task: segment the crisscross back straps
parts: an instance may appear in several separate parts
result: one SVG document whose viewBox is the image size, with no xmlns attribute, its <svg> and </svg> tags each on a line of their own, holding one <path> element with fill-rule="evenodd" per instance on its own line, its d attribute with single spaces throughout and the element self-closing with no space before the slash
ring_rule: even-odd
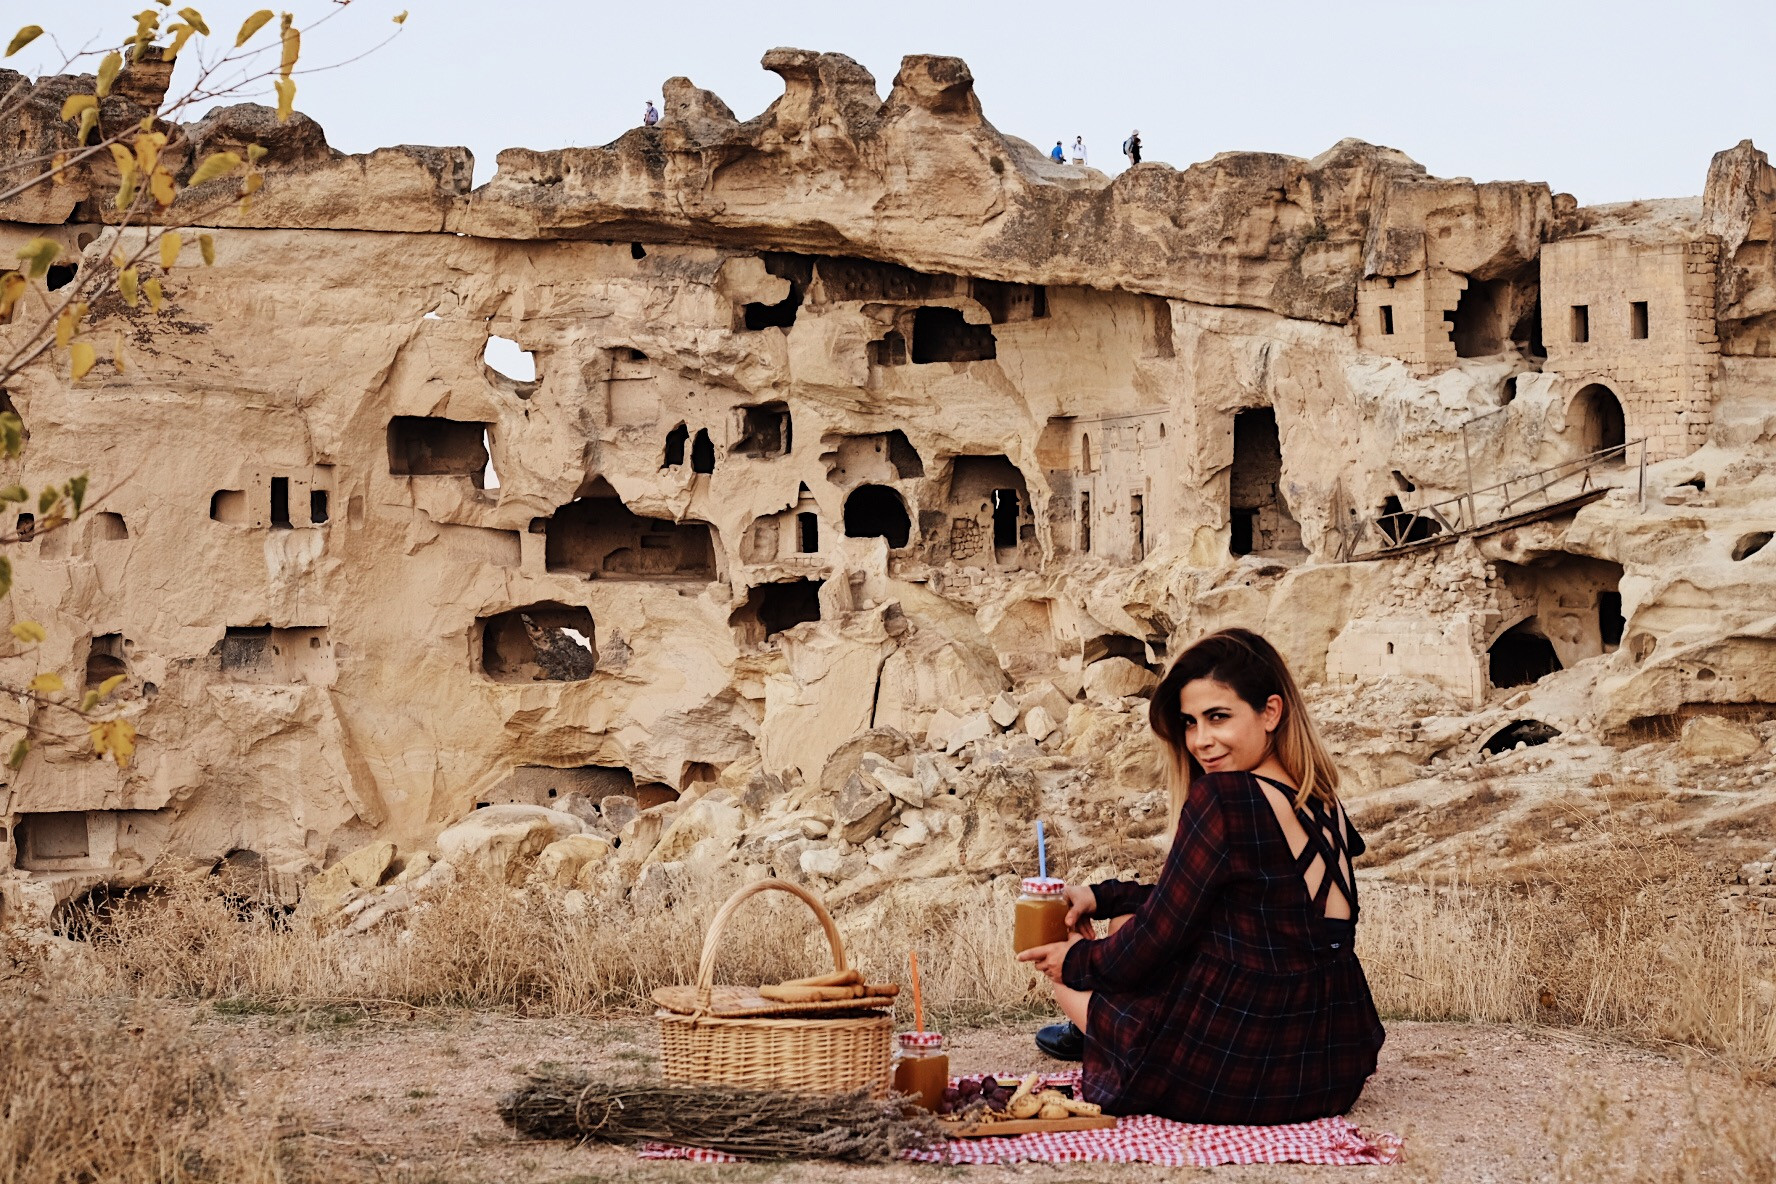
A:
<svg viewBox="0 0 1776 1184">
<path fill-rule="evenodd" d="M 1295 860 L 1295 869 L 1304 881 L 1315 860 L 1319 858 L 1325 870 L 1311 900 L 1324 917 L 1332 886 L 1336 884 L 1350 907 L 1350 922 L 1355 923 L 1360 913 L 1353 874 L 1346 874 L 1351 866 L 1347 840 L 1348 826 L 1341 808 L 1330 809 L 1320 798 L 1310 797 L 1304 808 L 1293 806 L 1295 789 L 1273 779 L 1254 774 L 1256 778 L 1277 788 L 1293 808 L 1296 818 L 1306 835 L 1306 842 Z"/>
</svg>

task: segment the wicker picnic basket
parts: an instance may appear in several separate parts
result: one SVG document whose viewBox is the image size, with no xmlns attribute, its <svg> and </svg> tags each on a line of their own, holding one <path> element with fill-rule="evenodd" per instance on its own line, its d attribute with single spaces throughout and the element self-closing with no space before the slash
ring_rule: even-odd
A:
<svg viewBox="0 0 1776 1184">
<path fill-rule="evenodd" d="M 713 917 L 702 949 L 693 1004 L 688 1014 L 663 1008 L 657 1014 L 661 1029 L 663 1076 L 669 1081 L 699 1082 L 810 1093 L 840 1093 L 866 1088 L 879 1093 L 888 1087 L 892 1049 L 893 1015 L 868 1000 L 842 1011 L 781 1005 L 773 1015 L 721 1016 L 721 993 L 735 990 L 713 986 L 715 959 L 724 927 L 743 901 L 765 890 L 785 891 L 804 901 L 822 924 L 837 972 L 849 969 L 842 941 L 830 914 L 815 895 L 792 883 L 771 879 L 753 883 L 737 891 Z"/>
</svg>

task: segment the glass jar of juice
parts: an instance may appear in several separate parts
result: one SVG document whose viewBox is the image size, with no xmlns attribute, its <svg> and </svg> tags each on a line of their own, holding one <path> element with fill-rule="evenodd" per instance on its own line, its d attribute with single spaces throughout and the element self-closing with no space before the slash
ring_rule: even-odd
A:
<svg viewBox="0 0 1776 1184">
<path fill-rule="evenodd" d="M 1020 953 L 1033 947 L 1067 940 L 1068 935 L 1065 920 L 1068 908 L 1063 896 L 1066 885 L 1064 880 L 1045 877 L 1031 877 L 1021 880 L 1021 893 L 1016 902 L 1014 937 L 1014 952 Z"/>
<path fill-rule="evenodd" d="M 898 1035 L 899 1050 L 893 1064 L 891 1083 L 892 1091 L 910 1096 L 913 1104 L 934 1113 L 938 1111 L 949 1082 L 949 1064 L 942 1034 L 933 1032 L 903 1032 Z"/>
</svg>

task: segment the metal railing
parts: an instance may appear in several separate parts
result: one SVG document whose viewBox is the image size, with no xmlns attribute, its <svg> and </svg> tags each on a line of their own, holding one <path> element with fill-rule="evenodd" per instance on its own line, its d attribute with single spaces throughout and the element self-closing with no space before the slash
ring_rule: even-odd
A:
<svg viewBox="0 0 1776 1184">
<path fill-rule="evenodd" d="M 1636 451 L 1638 501 L 1645 505 L 1647 455 L 1645 438 L 1604 447 L 1579 457 L 1408 510 L 1382 516 L 1374 521 L 1385 539 L 1377 549 L 1360 557 L 1354 553 L 1364 531 L 1350 533 L 1340 549 L 1343 560 L 1381 555 L 1432 540 L 1446 541 L 1525 514 L 1552 507 L 1617 485 L 1600 479 L 1606 471 L 1620 471 L 1631 449 Z"/>
</svg>

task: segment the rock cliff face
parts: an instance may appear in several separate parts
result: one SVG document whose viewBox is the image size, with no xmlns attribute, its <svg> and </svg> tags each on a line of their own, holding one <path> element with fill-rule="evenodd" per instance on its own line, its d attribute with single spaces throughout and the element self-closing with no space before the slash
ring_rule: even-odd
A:
<svg viewBox="0 0 1776 1184">
<path fill-rule="evenodd" d="M 664 122 L 597 149 L 502 152 L 496 178 L 472 192 L 466 151 L 404 146 L 344 157 L 312 122 L 235 106 L 168 133 L 179 160 L 254 141 L 268 146 L 269 181 L 250 209 L 214 212 L 215 266 L 180 269 L 166 316 L 109 304 L 94 315 L 127 364 L 75 387 L 45 363 L 4 392 L 32 432 L 20 480 L 89 471 L 106 496 L 93 514 L 25 546 L 10 610 L 49 627 L 49 658 L 73 687 L 124 672 L 143 745 L 129 770 L 45 744 L 0 791 L 7 908 L 29 913 L 168 857 L 248 866 L 284 899 L 355 850 L 371 852 L 325 882 L 330 908 L 386 878 L 436 879 L 450 863 L 535 859 L 563 890 L 621 889 L 662 869 L 735 863 L 863 894 L 904 876 L 991 879 L 1027 865 L 1026 822 L 1041 813 L 1083 872 L 1108 849 L 1152 852 L 1166 825 L 1140 712 L 1165 659 L 1207 628 L 1249 624 L 1276 639 L 1312 692 L 1352 776 L 1352 796 L 1455 793 L 1478 761 L 1553 738 L 1599 762 L 1698 713 L 1761 718 L 1776 704 L 1775 477 L 1765 460 L 1776 425 L 1774 171 L 1748 142 L 1715 158 L 1703 200 L 1581 210 L 1543 184 L 1437 180 L 1397 151 L 1345 140 L 1314 159 L 1232 152 L 1181 171 L 1149 162 L 1115 177 L 1055 163 L 989 124 L 959 59 L 908 57 L 884 101 L 868 71 L 841 55 L 773 50 L 784 96 L 749 122 L 683 78 L 666 84 Z M 109 266 L 108 178 L 99 170 L 0 207 L 0 252 L 47 233 L 93 270 Z M 72 79 L 43 79 L 5 143 L 33 153 L 60 143 L 53 115 Z M 1405 833 L 1382 848 L 1420 863 L 1450 849 Z"/>
</svg>

